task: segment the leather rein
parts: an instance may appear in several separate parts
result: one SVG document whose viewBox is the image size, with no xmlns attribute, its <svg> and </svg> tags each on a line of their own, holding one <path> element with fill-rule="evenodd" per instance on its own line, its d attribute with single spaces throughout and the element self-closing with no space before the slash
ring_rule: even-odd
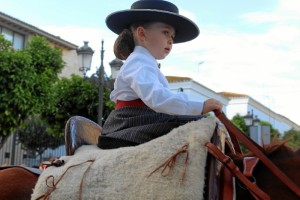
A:
<svg viewBox="0 0 300 200">
<path fill-rule="evenodd" d="M 267 167 L 268 167 L 271 172 L 276 176 L 292 191 L 300 198 L 300 188 L 283 172 L 264 154 L 264 149 L 242 132 L 230 122 L 223 112 L 214 111 L 216 117 L 223 123 L 227 130 L 230 136 L 231 142 L 233 143 L 234 151 L 237 153 L 243 154 L 240 147 L 238 141 L 239 140 Z M 249 171 L 242 173 L 229 156 L 226 155 L 218 149 L 215 145 L 211 143 L 207 143 L 208 151 L 221 162 L 226 166 L 226 168 L 230 170 L 232 174 L 242 182 L 243 182 L 253 195 L 257 199 L 262 199 L 266 200 L 270 199 L 269 195 L 262 191 L 255 183 L 256 182 L 252 182 L 247 178 L 250 176 Z M 249 170 L 253 172 L 253 169 Z M 254 161 L 256 163 L 258 162 Z"/>
</svg>

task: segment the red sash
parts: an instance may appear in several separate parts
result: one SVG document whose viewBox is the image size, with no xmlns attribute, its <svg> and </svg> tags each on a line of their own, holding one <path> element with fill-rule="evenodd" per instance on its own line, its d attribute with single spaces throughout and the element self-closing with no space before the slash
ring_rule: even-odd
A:
<svg viewBox="0 0 300 200">
<path fill-rule="evenodd" d="M 132 106 L 147 107 L 141 99 L 134 99 L 136 100 L 127 101 L 117 100 L 116 104 L 115 109 L 118 109 L 124 107 Z"/>
</svg>

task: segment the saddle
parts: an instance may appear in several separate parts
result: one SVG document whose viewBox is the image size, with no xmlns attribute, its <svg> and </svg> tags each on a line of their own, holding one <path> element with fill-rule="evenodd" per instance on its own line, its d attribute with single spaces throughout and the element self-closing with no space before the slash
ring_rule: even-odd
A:
<svg viewBox="0 0 300 200">
<path fill-rule="evenodd" d="M 75 152 L 80 146 L 85 145 L 94 145 L 98 143 L 98 139 L 101 134 L 103 128 L 96 123 L 84 117 L 80 116 L 72 116 L 67 122 L 65 126 L 65 140 L 66 154 L 69 156 L 74 155 Z"/>
<path fill-rule="evenodd" d="M 92 145 L 97 144 L 98 138 L 101 134 L 102 129 L 99 125 L 88 119 L 80 116 L 74 116 L 69 119 L 66 124 L 65 131 L 65 141 L 67 156 L 72 156 L 78 148 L 84 145 Z M 212 154 L 208 154 L 206 164 L 205 171 L 206 175 L 204 193 L 204 199 L 216 200 L 220 199 L 220 195 L 222 191 L 220 187 L 221 182 L 225 182 L 222 178 L 224 169 L 221 162 L 218 161 Z M 222 124 L 218 124 L 211 139 L 212 144 L 213 144 L 225 154 L 225 150 L 232 146 L 229 136 Z M 231 153 L 235 149 L 231 148 Z M 228 188 L 227 184 L 224 185 Z M 219 127 L 222 126 L 222 128 Z"/>
<path fill-rule="evenodd" d="M 241 181 L 253 195 L 257 199 L 262 199 L 267 200 L 271 198 L 254 183 L 249 180 L 245 174 L 241 172 L 239 168 L 235 164 L 229 156 L 237 153 L 242 154 L 238 141 L 243 142 L 247 148 L 259 158 L 250 161 L 256 164 L 258 159 L 262 162 L 284 183 L 300 197 L 300 189 L 277 167 L 263 154 L 264 150 L 258 145 L 233 125 L 226 117 L 223 113 L 215 112 L 216 117 L 223 123 L 229 133 L 225 134 L 216 134 L 219 132 L 215 130 L 210 142 L 206 143 L 206 145 L 208 152 L 205 170 L 206 176 L 204 192 L 204 199 L 215 200 L 222 200 L 233 199 L 235 191 L 234 190 L 234 183 L 233 179 L 234 177 Z M 97 144 L 102 128 L 98 125 L 90 120 L 83 117 L 76 116 L 71 118 L 66 125 L 65 134 L 67 155 L 73 155 L 77 148 L 78 148 L 82 145 L 93 144 Z M 250 166 L 250 172 L 252 169 Z"/>
<path fill-rule="evenodd" d="M 73 156 L 64 156 L 58 159 L 65 162 L 61 167 L 49 166 L 40 176 L 31 199 L 44 199 L 49 196 L 53 199 L 86 199 L 179 199 L 202 199 L 205 176 L 205 164 L 207 156 L 207 149 L 204 145 L 209 142 L 216 129 L 218 120 L 214 117 L 208 117 L 197 121 L 190 122 L 184 125 L 174 129 L 169 133 L 165 135 L 138 146 L 121 148 L 108 150 L 99 149 L 96 145 L 83 145 L 77 149 L 71 150 L 75 152 Z M 68 140 L 71 141 L 81 141 L 83 138 Z M 72 128 L 66 128 L 66 130 L 72 130 Z M 71 134 L 79 136 L 82 134 Z M 82 143 L 88 143 L 83 140 Z M 70 147 L 75 145 L 66 145 Z"/>
</svg>

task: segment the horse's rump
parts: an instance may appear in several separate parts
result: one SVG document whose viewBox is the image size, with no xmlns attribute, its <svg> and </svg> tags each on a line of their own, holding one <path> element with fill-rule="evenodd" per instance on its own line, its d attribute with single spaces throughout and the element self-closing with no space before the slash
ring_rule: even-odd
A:
<svg viewBox="0 0 300 200">
<path fill-rule="evenodd" d="M 33 189 L 38 179 L 39 174 L 38 171 L 31 171 L 31 169 L 18 166 L 10 166 L 8 167 L 0 167 L 0 199 L 19 200 L 26 200 L 30 199 Z"/>
<path fill-rule="evenodd" d="M 108 150 L 102 150 L 92 145 L 81 146 L 76 152 L 74 156 L 69 156 L 61 157 L 66 163 L 60 167 L 49 167 L 40 176 L 31 199 L 49 197 L 56 200 L 63 199 L 76 199 L 79 197 L 83 199 L 192 199 L 202 199 L 203 195 L 205 167 L 206 163 L 207 151 L 205 144 L 210 141 L 217 125 L 217 121 L 215 117 L 209 117 L 186 124 L 173 130 L 168 134 L 144 144 L 134 147 L 130 147 Z"/>
</svg>

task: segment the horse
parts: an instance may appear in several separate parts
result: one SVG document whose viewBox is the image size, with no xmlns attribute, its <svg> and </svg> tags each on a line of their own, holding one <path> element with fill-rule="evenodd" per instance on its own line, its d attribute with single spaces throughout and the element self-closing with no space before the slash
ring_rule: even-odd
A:
<svg viewBox="0 0 300 200">
<path fill-rule="evenodd" d="M 19 166 L 9 166 L 5 167 L 0 167 L 0 199 L 3 200 L 26 200 L 30 199 L 34 188 L 37 181 L 40 173 L 38 169 L 27 168 Z"/>
<path fill-rule="evenodd" d="M 300 149 L 296 151 L 292 149 L 285 145 L 285 143 L 274 140 L 270 145 L 264 147 L 265 153 L 270 160 L 280 169 L 300 188 Z M 272 200 L 296 200 L 300 198 L 282 183 L 262 162 L 258 162 L 253 172 L 253 178 L 256 182 L 259 188 L 269 195 Z M 236 180 L 236 199 L 251 200 L 254 199 L 252 195 L 243 185 L 243 184 Z M 255 155 L 251 152 L 243 155 L 233 155 L 231 156 L 234 162 L 243 171 L 243 161 L 245 157 L 253 156 Z"/>
<path fill-rule="evenodd" d="M 39 175 L 38 173 L 34 173 L 23 167 L 13 166 L 15 167 L 0 167 L 0 199 L 5 200 L 7 199 L 12 200 L 26 200 L 30 199 L 34 187 L 38 179 Z M 300 149 L 296 151 L 293 150 L 287 146 L 282 142 L 272 142 L 272 144 L 265 147 L 265 152 L 268 157 L 277 166 L 292 180 L 300 187 Z M 253 176 L 256 180 L 256 184 L 265 192 L 270 195 L 272 200 L 295 200 L 300 199 L 292 192 L 276 177 L 266 168 L 264 164 L 259 162 L 256 166 L 253 172 Z M 253 199 L 252 194 L 236 179 L 236 199 L 251 200 Z M 242 171 L 243 169 L 243 161 L 244 157 L 254 156 L 252 152 L 241 155 L 231 155 L 234 162 Z"/>
<path fill-rule="evenodd" d="M 0 199 L 29 199 L 37 182 L 39 175 L 31 172 L 26 169 L 19 167 L 6 168 L 0 168 Z M 267 157 L 291 179 L 300 188 L 300 148 L 298 151 L 294 151 L 283 143 L 277 141 L 263 148 L 264 152 Z M 290 200 L 298 199 L 300 198 L 281 182 L 262 162 L 258 162 L 253 172 L 253 178 L 260 189 L 269 195 L 271 199 Z M 235 185 L 236 191 L 235 195 L 237 199 L 249 200 L 254 198 L 247 188 L 240 182 L 236 179 Z M 229 155 L 242 172 L 243 169 L 243 158 L 255 155 L 251 151 L 247 154 L 235 154 Z M 202 197 L 198 198 L 202 200 Z"/>
</svg>

